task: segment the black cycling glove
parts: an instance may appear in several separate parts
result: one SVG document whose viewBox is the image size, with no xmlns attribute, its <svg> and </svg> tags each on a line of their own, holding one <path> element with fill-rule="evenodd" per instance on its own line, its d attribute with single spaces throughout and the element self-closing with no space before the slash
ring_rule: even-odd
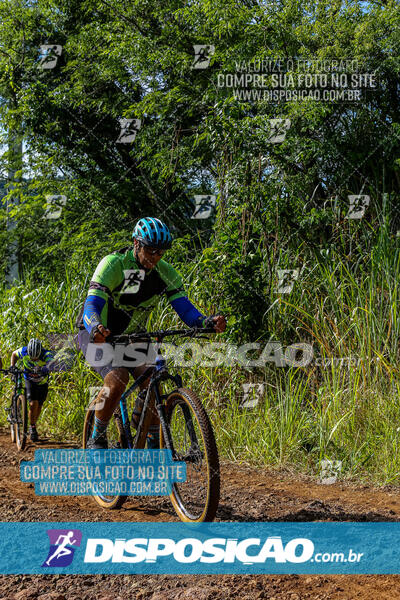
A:
<svg viewBox="0 0 400 600">
<path fill-rule="evenodd" d="M 95 337 L 96 333 L 101 333 L 99 330 L 99 324 L 97 324 L 91 329 L 89 339 L 90 342 L 93 343 L 95 342 Z"/>
</svg>

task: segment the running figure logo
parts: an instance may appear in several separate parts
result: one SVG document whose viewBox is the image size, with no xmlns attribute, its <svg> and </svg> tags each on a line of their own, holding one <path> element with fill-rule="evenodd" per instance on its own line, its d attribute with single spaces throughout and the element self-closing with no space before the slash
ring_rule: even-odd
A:
<svg viewBox="0 0 400 600">
<path fill-rule="evenodd" d="M 47 558 L 41 566 L 44 567 L 64 567 L 71 564 L 74 556 L 75 549 L 80 546 L 82 538 L 82 533 L 80 530 L 70 529 L 53 529 L 51 530 L 47 530 L 48 538 L 49 536 L 50 547 Z"/>
</svg>

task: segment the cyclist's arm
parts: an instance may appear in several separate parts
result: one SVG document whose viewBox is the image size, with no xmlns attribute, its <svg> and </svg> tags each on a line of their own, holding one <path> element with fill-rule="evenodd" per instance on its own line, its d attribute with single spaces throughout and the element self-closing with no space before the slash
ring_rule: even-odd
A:
<svg viewBox="0 0 400 600">
<path fill-rule="evenodd" d="M 46 363 L 47 364 L 54 359 L 54 353 L 49 350 L 45 350 L 44 354 L 43 355 L 43 359 Z"/>
<path fill-rule="evenodd" d="M 45 350 L 42 359 L 46 364 L 42 366 L 41 371 L 43 375 L 48 375 L 50 371 L 50 364 L 48 364 L 55 360 L 54 359 L 54 353 L 48 350 Z"/>
<path fill-rule="evenodd" d="M 202 327 L 204 321 L 206 317 L 200 313 L 196 307 L 190 301 L 187 296 L 181 296 L 169 302 L 183 322 L 189 327 Z"/>
<path fill-rule="evenodd" d="M 107 300 L 95 295 L 91 295 L 87 297 L 84 305 L 83 320 L 85 329 L 90 333 L 90 342 L 103 343 L 111 332 L 111 331 L 102 324 L 101 312 L 104 307 L 107 311 Z"/>
<path fill-rule="evenodd" d="M 181 277 L 179 273 L 168 263 L 162 262 L 160 265 L 160 273 L 167 285 L 165 292 L 167 299 L 178 315 L 187 326 L 192 327 L 201 327 L 205 318 L 191 302 L 185 293 Z"/>
<path fill-rule="evenodd" d="M 17 361 L 19 360 L 19 358 L 17 354 L 17 351 L 13 351 L 11 357 L 10 366 L 15 366 Z"/>
<path fill-rule="evenodd" d="M 83 322 L 85 328 L 90 334 L 93 328 L 105 324 L 105 320 L 101 317 L 107 313 L 109 296 L 116 287 L 120 284 L 124 277 L 123 271 L 119 259 L 113 255 L 108 255 L 101 260 L 94 273 L 90 282 L 88 294 L 84 305 Z"/>
<path fill-rule="evenodd" d="M 25 355 L 27 354 L 27 348 L 25 347 L 21 347 L 14 351 L 13 352 L 11 356 L 10 366 L 15 366 L 18 361 Z"/>
<path fill-rule="evenodd" d="M 89 295 L 86 299 L 84 306 L 83 318 L 83 322 L 86 329 L 90 333 L 92 329 L 96 326 L 101 324 L 101 313 L 103 309 L 106 304 L 106 300 L 96 295 Z"/>
</svg>

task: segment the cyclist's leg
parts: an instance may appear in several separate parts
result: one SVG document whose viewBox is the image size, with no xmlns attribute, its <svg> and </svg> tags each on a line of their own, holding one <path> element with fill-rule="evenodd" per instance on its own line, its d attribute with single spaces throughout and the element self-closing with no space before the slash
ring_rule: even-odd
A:
<svg viewBox="0 0 400 600">
<path fill-rule="evenodd" d="M 103 444 L 107 444 L 106 433 L 109 422 L 129 381 L 129 371 L 122 367 L 116 368 L 104 367 L 100 372 L 104 380 L 104 384 L 99 393 L 96 399 L 95 421 L 92 434 L 92 439 L 96 441 L 102 440 Z"/>
<path fill-rule="evenodd" d="M 32 411 L 33 415 L 33 420 L 30 421 L 32 426 L 35 426 L 40 415 L 42 408 L 43 404 L 47 398 L 48 392 L 48 383 L 39 384 L 34 382 L 30 383 L 30 407 L 33 403 Z"/>
<path fill-rule="evenodd" d="M 96 399 L 96 417 L 109 421 L 129 380 L 129 371 L 125 368 L 112 366 L 112 361 L 106 365 L 97 366 L 95 362 L 88 361 L 86 358 L 88 352 L 89 342 L 89 334 L 86 329 L 81 329 L 78 335 L 78 344 L 82 353 L 92 369 L 100 374 L 104 382 L 104 384 Z M 102 346 L 99 344 L 99 351 Z"/>
<path fill-rule="evenodd" d="M 114 411 L 126 387 L 129 380 L 129 371 L 123 367 L 118 367 L 103 373 L 102 374 L 104 378 L 104 384 L 96 399 L 96 404 L 99 408 L 95 412 L 96 416 L 100 419 L 108 422 L 111 418 Z"/>
<path fill-rule="evenodd" d="M 31 426 L 35 426 L 37 418 L 38 403 L 33 399 L 32 394 L 32 383 L 29 379 L 25 379 L 25 392 L 27 400 L 29 407 L 29 421 Z"/>
<path fill-rule="evenodd" d="M 104 449 L 108 447 L 107 434 L 108 425 L 112 416 L 125 389 L 129 379 L 129 372 L 123 368 L 114 368 L 107 372 L 103 372 L 104 384 L 96 399 L 96 408 L 93 428 L 91 437 L 86 445 L 88 449 Z"/>
<path fill-rule="evenodd" d="M 36 427 L 37 420 L 39 416 L 41 408 L 38 401 L 36 400 L 30 400 L 29 405 L 29 414 L 30 424 L 32 427 Z"/>
<path fill-rule="evenodd" d="M 104 384 L 96 398 L 95 405 L 95 421 L 92 433 L 92 440 L 102 440 L 104 446 L 107 442 L 106 435 L 108 424 L 119 401 L 123 392 L 124 392 L 129 379 L 129 372 L 126 368 L 120 367 L 112 367 L 112 361 L 104 366 L 98 366 L 90 361 L 87 361 L 94 370 L 100 374 L 104 382 Z M 89 345 L 89 334 L 85 329 L 79 330 L 78 339 L 79 346 L 86 359 Z"/>
<path fill-rule="evenodd" d="M 39 409 L 39 404 L 34 395 L 33 383 L 29 379 L 25 379 L 25 391 L 26 397 L 29 407 L 29 418 L 30 426 L 29 433 L 30 437 L 33 442 L 38 442 L 38 435 L 36 429 L 36 423 L 38 415 Z"/>
<path fill-rule="evenodd" d="M 108 424 L 129 381 L 129 373 L 131 372 L 135 379 L 149 366 L 143 363 L 137 367 L 128 369 L 123 367 L 113 367 L 111 362 L 105 366 L 97 367 L 89 362 L 92 368 L 100 374 L 104 380 L 104 384 L 96 399 L 95 421 L 92 433 L 92 440 L 95 442 L 99 440 L 106 444 L 106 433 Z M 82 352 L 86 357 L 89 344 L 89 333 L 85 330 L 80 330 L 78 337 L 78 343 Z M 151 430 L 149 436 L 152 437 L 152 431 L 156 432 L 155 435 L 156 439 L 154 443 L 158 449 L 159 437 L 158 438 L 159 425 L 159 420 L 156 412 L 150 426 Z M 143 390 L 148 386 L 149 378 L 139 386 Z"/>
</svg>

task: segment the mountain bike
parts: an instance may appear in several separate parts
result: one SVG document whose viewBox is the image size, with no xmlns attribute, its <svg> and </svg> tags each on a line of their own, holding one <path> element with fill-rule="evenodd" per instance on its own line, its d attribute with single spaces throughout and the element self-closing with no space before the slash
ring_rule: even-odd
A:
<svg viewBox="0 0 400 600">
<path fill-rule="evenodd" d="M 176 513 L 182 521 L 191 522 L 213 521 L 218 507 L 220 494 L 220 473 L 217 447 L 211 423 L 199 397 L 192 391 L 183 387 L 182 379 L 179 374 L 172 375 L 168 370 L 167 363 L 164 357 L 158 355 L 155 364 L 150 365 L 123 394 L 108 427 L 109 448 L 121 448 L 144 449 L 154 409 L 157 413 L 160 423 L 160 449 L 165 448 L 171 451 L 172 461 L 182 461 L 186 463 L 187 476 L 186 481 L 172 484 L 170 498 Z M 195 328 L 191 329 L 163 330 L 153 332 L 107 337 L 107 343 L 118 344 L 127 344 L 156 341 L 157 349 L 166 337 L 199 337 L 207 333 L 216 333 L 213 328 Z M 127 399 L 150 375 L 143 406 L 135 435 L 132 434 L 127 405 Z M 95 501 L 104 508 L 115 509 L 123 505 L 128 496 L 116 496 L 94 495 Z M 96 398 L 89 405 L 85 418 L 83 437 L 83 449 L 86 444 L 93 431 Z M 166 389 L 172 384 L 173 389 Z"/>
<path fill-rule="evenodd" d="M 27 436 L 28 415 L 27 400 L 25 390 L 23 383 L 23 371 L 20 370 L 14 367 L 13 370 L 7 369 L 0 369 L 0 373 L 9 374 L 13 375 L 14 384 L 14 388 L 10 406 L 6 410 L 7 414 L 7 421 L 9 422 L 10 426 L 11 441 L 16 443 L 18 450 L 20 451 L 24 449 L 26 444 Z"/>
</svg>

